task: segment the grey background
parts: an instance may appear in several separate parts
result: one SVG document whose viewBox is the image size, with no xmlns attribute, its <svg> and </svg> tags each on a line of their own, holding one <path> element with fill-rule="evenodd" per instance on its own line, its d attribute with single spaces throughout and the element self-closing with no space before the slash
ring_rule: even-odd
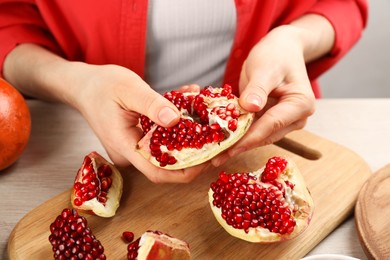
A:
<svg viewBox="0 0 390 260">
<path fill-rule="evenodd" d="M 367 27 L 361 39 L 345 57 L 331 69 L 321 76 L 319 81 L 321 85 L 322 93 L 323 98 L 390 98 L 390 1 L 386 0 L 371 0 L 369 3 L 369 18 Z"/>
</svg>

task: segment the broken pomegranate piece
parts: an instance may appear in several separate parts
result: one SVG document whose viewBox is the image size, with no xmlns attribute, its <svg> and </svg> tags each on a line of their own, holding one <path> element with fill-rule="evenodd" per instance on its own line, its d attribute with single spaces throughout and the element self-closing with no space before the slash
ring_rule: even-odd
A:
<svg viewBox="0 0 390 260">
<path fill-rule="evenodd" d="M 127 259 L 132 260 L 173 260 L 171 259 L 190 260 L 190 254 L 189 245 L 185 242 L 179 239 L 170 236 L 162 232 L 158 231 L 147 231 L 139 238 L 134 241 L 128 245 L 128 252 Z"/>
<path fill-rule="evenodd" d="M 232 87 L 226 84 L 221 88 L 205 87 L 198 93 L 183 93 L 176 91 L 166 92 L 163 96 L 176 105 L 181 113 L 181 119 L 175 126 L 167 128 L 154 124 L 147 116 L 141 115 L 140 122 L 144 136 L 139 142 L 136 149 L 147 159 L 157 166 L 167 169 L 180 169 L 196 165 L 209 160 L 231 146 L 243 136 L 253 121 L 253 113 L 249 113 L 239 106 L 238 99 L 232 92 Z"/>
<path fill-rule="evenodd" d="M 209 202 L 214 215 L 223 228 L 231 235 L 247 241 L 259 243 L 269 243 L 288 240 L 296 237 L 304 231 L 309 225 L 314 209 L 314 203 L 302 176 L 294 162 L 290 159 L 282 157 L 272 157 L 268 161 L 265 167 L 257 171 L 250 173 L 246 172 L 229 174 L 223 171 L 219 174 L 219 178 L 210 185 L 209 194 Z"/>
<path fill-rule="evenodd" d="M 87 221 L 84 217 L 79 215 L 75 209 L 65 208 L 50 226 L 50 232 L 49 241 L 51 244 L 55 259 L 98 259 L 102 260 L 106 259 L 104 252 L 104 248 L 98 239 L 94 235 L 88 225 Z"/>
<path fill-rule="evenodd" d="M 110 217 L 114 216 L 119 205 L 123 187 L 123 180 L 121 174 L 114 165 L 110 163 L 99 154 L 96 152 L 92 152 L 85 157 L 81 167 L 78 171 L 76 176 L 71 194 L 72 207 L 83 210 L 91 211 L 95 214 L 102 217 Z"/>
</svg>

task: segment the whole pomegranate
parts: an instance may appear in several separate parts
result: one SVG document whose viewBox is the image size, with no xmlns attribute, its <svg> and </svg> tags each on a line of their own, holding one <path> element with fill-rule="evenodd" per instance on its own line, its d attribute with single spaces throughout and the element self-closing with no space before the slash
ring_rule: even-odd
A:
<svg viewBox="0 0 390 260">
<path fill-rule="evenodd" d="M 275 156 L 269 159 L 264 168 L 251 173 L 246 172 L 229 174 L 223 171 L 219 174 L 219 178 L 210 185 L 209 194 L 209 202 L 213 213 L 217 220 L 227 232 L 234 236 L 247 241 L 258 243 L 269 243 L 293 239 L 303 232 L 309 225 L 314 209 L 314 203 L 302 176 L 294 162 L 290 159 Z"/>
<path fill-rule="evenodd" d="M 128 245 L 128 249 L 127 260 L 170 260 L 174 259 L 181 260 L 190 260 L 190 251 L 188 243 L 177 238 L 171 236 L 160 231 L 146 231 L 143 235 Z M 128 236 L 130 234 L 132 240 L 133 238 L 133 232 L 124 232 L 125 239 L 129 241 Z"/>
<path fill-rule="evenodd" d="M 74 208 L 90 211 L 99 216 L 104 217 L 110 217 L 114 216 L 119 206 L 123 188 L 123 180 L 121 174 L 114 165 L 110 163 L 99 154 L 96 152 L 92 152 L 86 156 L 76 176 L 71 194 L 71 203 Z"/>
<path fill-rule="evenodd" d="M 205 87 L 198 93 L 183 93 L 176 91 L 166 92 L 163 96 L 176 105 L 181 113 L 181 119 L 175 126 L 167 128 L 155 124 L 147 117 L 142 115 L 140 119 L 140 124 L 144 134 L 143 138 L 138 143 L 137 150 L 147 159 L 151 161 L 154 165 L 168 169 L 180 169 L 196 165 L 205 162 L 231 146 L 241 138 L 249 128 L 253 120 L 253 113 L 249 113 L 239 106 L 238 99 L 232 92 L 232 87 L 226 84 L 221 88 L 214 88 L 210 86 Z"/>
<path fill-rule="evenodd" d="M 62 211 L 50 225 L 50 231 L 49 242 L 51 243 L 54 254 L 54 259 L 81 259 L 102 260 L 106 259 L 104 252 L 104 248 L 99 240 L 95 236 L 89 227 L 85 217 L 79 215 L 75 209 L 64 208 Z"/>
<path fill-rule="evenodd" d="M 4 80 L 0 78 L 0 171 L 8 167 L 18 160 L 25 148 L 30 137 L 31 127 L 31 121 L 30 112 L 26 102 L 22 95 L 12 86 Z"/>
</svg>

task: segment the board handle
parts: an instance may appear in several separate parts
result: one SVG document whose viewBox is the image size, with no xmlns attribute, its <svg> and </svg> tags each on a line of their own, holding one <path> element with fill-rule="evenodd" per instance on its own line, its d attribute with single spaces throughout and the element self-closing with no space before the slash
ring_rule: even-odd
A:
<svg viewBox="0 0 390 260">
<path fill-rule="evenodd" d="M 309 160 L 317 160 L 321 158 L 322 156 L 321 152 L 317 150 L 308 147 L 294 140 L 287 137 L 285 137 L 280 140 L 274 143 L 277 146 L 297 155 Z"/>
</svg>

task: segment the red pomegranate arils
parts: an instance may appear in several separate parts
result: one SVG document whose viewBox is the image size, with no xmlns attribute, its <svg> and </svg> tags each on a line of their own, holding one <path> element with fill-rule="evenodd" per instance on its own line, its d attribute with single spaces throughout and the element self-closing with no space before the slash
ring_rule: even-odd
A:
<svg viewBox="0 0 390 260">
<path fill-rule="evenodd" d="M 116 211 L 119 206 L 119 201 L 122 193 L 123 181 L 120 173 L 113 164 L 104 159 L 101 155 L 96 152 L 92 152 L 84 157 L 84 160 L 76 175 L 71 196 L 71 202 L 73 207 L 80 210 L 92 211 L 95 214 L 104 217 L 110 217 L 114 216 Z"/>
<path fill-rule="evenodd" d="M 266 164 L 265 168 L 262 174 L 261 180 L 264 182 L 269 182 L 275 180 L 282 171 L 286 168 L 287 162 L 284 158 L 278 157 L 271 157 Z"/>
<path fill-rule="evenodd" d="M 250 173 L 246 172 L 241 172 L 229 174 L 223 171 L 219 175 L 218 179 L 210 184 L 209 195 L 209 201 L 213 214 L 226 231 L 234 236 L 250 242 L 269 243 L 291 239 L 299 235 L 308 226 L 313 213 L 314 203 L 298 169 L 292 161 L 282 157 L 273 157 L 269 159 L 264 168 Z"/>
<path fill-rule="evenodd" d="M 182 93 L 177 91 L 165 92 L 164 97 L 174 104 L 180 111 L 182 115 L 181 119 L 175 126 L 167 128 L 155 125 L 150 119 L 143 115 L 140 118 L 140 124 L 144 134 L 144 138 L 150 139 L 144 142 L 140 141 L 137 148 L 146 157 L 150 156 L 154 158 L 152 162 L 160 167 L 173 166 L 169 169 L 175 169 L 175 165 L 178 161 L 176 150 L 181 152 L 185 149 L 189 149 L 183 153 L 194 153 L 193 149 L 201 151 L 197 157 L 206 158 L 201 160 L 208 160 L 205 156 L 206 150 L 205 145 L 211 144 L 215 144 L 219 147 L 209 149 L 215 152 L 219 149 L 223 150 L 227 148 L 239 139 L 247 129 L 253 119 L 253 115 L 245 111 L 239 107 L 238 100 L 232 93 L 232 87 L 224 84 L 223 88 L 214 88 L 210 86 L 204 88 L 198 93 Z M 243 113 L 247 116 L 242 116 L 242 121 L 241 125 L 242 131 L 237 131 L 239 124 L 239 119 Z M 195 156 L 191 156 L 193 161 L 191 166 L 199 163 Z M 226 141 L 224 146 L 220 146 L 220 142 L 232 139 L 231 143 Z M 186 164 L 185 159 L 180 159 L 180 164 Z M 236 130 L 238 134 L 233 134 Z"/>
<path fill-rule="evenodd" d="M 238 229 L 243 229 L 247 232 L 250 227 L 255 227 L 260 226 L 268 229 L 273 232 L 280 233 L 292 232 L 295 224 L 290 211 L 282 193 L 276 188 L 272 186 L 266 188 L 255 183 L 256 177 L 249 175 L 239 173 L 231 174 L 227 177 L 226 173 L 222 172 L 218 180 L 210 185 L 214 193 L 214 199 L 213 204 L 222 209 L 222 217 L 230 225 Z M 281 216 L 289 216 L 288 218 Z"/>
<path fill-rule="evenodd" d="M 75 205 L 79 206 L 86 201 L 92 199 L 98 195 L 101 200 L 106 200 L 107 191 L 111 187 L 112 179 L 110 178 L 112 171 L 110 167 L 104 165 L 98 168 L 98 175 L 100 178 L 100 182 L 97 177 L 92 167 L 92 163 L 90 158 L 86 156 L 86 169 L 85 167 L 82 174 L 83 176 L 81 182 L 77 180 L 74 184 L 74 188 L 76 193 L 76 197 L 74 201 Z M 79 193 L 81 196 L 77 196 Z"/>
<path fill-rule="evenodd" d="M 127 259 L 129 260 L 133 260 L 137 259 L 138 254 L 138 250 L 139 246 L 140 238 L 137 239 L 128 245 L 127 250 L 128 250 Z"/>
<path fill-rule="evenodd" d="M 101 244 L 99 240 L 98 241 L 88 226 L 87 221 L 84 217 L 79 215 L 75 209 L 65 208 L 50 226 L 51 235 L 49 237 L 49 241 L 51 244 L 55 259 L 98 259 L 102 260 L 106 259 L 104 252 L 104 248 Z"/>
</svg>

